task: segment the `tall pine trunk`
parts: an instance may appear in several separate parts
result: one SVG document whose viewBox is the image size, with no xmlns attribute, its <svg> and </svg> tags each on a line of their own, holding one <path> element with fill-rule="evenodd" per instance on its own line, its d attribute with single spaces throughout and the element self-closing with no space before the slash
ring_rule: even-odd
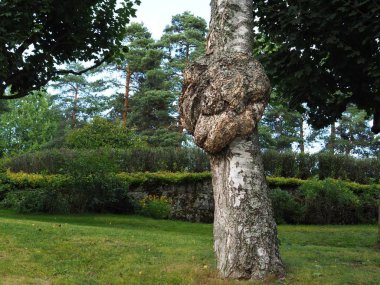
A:
<svg viewBox="0 0 380 285">
<path fill-rule="evenodd" d="M 123 105 L 122 119 L 123 125 L 125 128 L 127 124 L 127 115 L 129 104 L 129 100 L 130 84 L 132 73 L 131 69 L 128 66 L 126 69 L 126 70 L 125 91 Z"/>
<path fill-rule="evenodd" d="M 74 94 L 73 107 L 71 119 L 71 126 L 73 130 L 76 126 L 77 122 L 78 102 L 78 99 L 79 87 L 76 85 L 74 88 Z"/>
<path fill-rule="evenodd" d="M 300 153 L 303 154 L 305 153 L 305 138 L 303 124 L 304 121 L 302 117 L 300 119 Z"/>
<path fill-rule="evenodd" d="M 335 123 L 332 123 L 330 127 L 330 136 L 329 145 L 328 147 L 330 152 L 333 154 L 335 153 L 335 149 L 336 133 L 336 128 Z"/>
<path fill-rule="evenodd" d="M 378 235 L 377 246 L 380 250 L 380 196 L 379 194 L 378 201 Z"/>
<path fill-rule="evenodd" d="M 284 268 L 280 258 L 276 226 L 268 193 L 268 187 L 265 179 L 256 127 L 268 102 L 270 91 L 270 85 L 261 65 L 253 58 L 252 51 L 253 29 L 253 0 L 211 0 L 211 20 L 205 56 L 189 66 L 184 72 L 184 92 L 180 100 L 180 114 L 183 125 L 194 137 L 195 142 L 209 153 L 213 177 L 213 186 L 215 205 L 214 232 L 214 247 L 219 271 L 223 278 L 264 280 L 269 277 L 284 275 Z"/>
</svg>

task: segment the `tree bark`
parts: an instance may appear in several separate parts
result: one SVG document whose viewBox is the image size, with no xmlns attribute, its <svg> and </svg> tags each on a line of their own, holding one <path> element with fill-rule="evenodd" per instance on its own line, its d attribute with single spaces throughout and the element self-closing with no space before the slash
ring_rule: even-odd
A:
<svg viewBox="0 0 380 285">
<path fill-rule="evenodd" d="M 305 153 L 305 143 L 304 132 L 303 123 L 304 121 L 302 117 L 301 116 L 300 123 L 300 153 L 303 154 Z"/>
<path fill-rule="evenodd" d="M 336 134 L 336 128 L 335 123 L 332 123 L 330 129 L 330 134 L 329 149 L 332 154 L 336 153 L 335 152 L 335 148 Z"/>
<path fill-rule="evenodd" d="M 271 275 L 280 276 L 284 274 L 284 269 L 279 254 L 276 227 L 263 168 L 257 131 L 251 137 L 234 139 L 224 152 L 210 156 L 213 178 L 213 187 L 215 204 L 214 233 L 214 247 L 217 259 L 217 266 L 223 278 L 242 279 L 265 279 Z"/>
<path fill-rule="evenodd" d="M 270 83 L 261 66 L 252 56 L 253 24 L 253 0 L 212 0 L 210 30 L 207 41 L 206 56 L 191 64 L 184 72 L 184 92 L 180 99 L 180 112 L 182 124 L 194 137 L 195 143 L 209 153 L 213 177 L 213 185 L 215 204 L 214 231 L 214 247 L 219 271 L 223 278 L 263 280 L 271 276 L 284 276 L 284 268 L 280 258 L 276 227 L 266 184 L 258 141 L 257 126 L 267 104 L 270 93 Z"/>
<path fill-rule="evenodd" d="M 78 102 L 78 98 L 79 88 L 80 87 L 76 86 L 74 88 L 74 97 L 73 108 L 71 122 L 71 126 L 73 130 L 76 126 L 77 120 L 76 118 L 77 116 Z"/>
<path fill-rule="evenodd" d="M 378 198 L 378 238 L 377 245 L 380 250 L 380 195 Z"/>
<path fill-rule="evenodd" d="M 132 73 L 131 69 L 128 66 L 126 69 L 126 79 L 125 88 L 124 101 L 124 105 L 122 114 L 122 118 L 123 126 L 126 127 L 127 123 L 127 115 L 129 103 L 129 98 L 130 84 Z"/>
</svg>

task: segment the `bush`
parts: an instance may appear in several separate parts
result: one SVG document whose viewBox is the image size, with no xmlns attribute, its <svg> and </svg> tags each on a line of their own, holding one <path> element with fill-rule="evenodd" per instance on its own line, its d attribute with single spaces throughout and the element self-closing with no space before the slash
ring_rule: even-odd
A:
<svg viewBox="0 0 380 285">
<path fill-rule="evenodd" d="M 208 157 L 201 149 L 197 148 L 141 148 L 125 149 L 103 148 L 89 150 L 77 149 L 58 149 L 48 150 L 20 155 L 4 161 L 4 166 L 14 172 L 39 173 L 53 174 L 66 173 L 71 166 L 73 160 L 79 161 L 83 158 L 85 160 L 92 156 L 95 157 L 101 155 L 104 163 L 108 164 L 112 163 L 116 172 L 143 172 L 148 171 L 152 172 L 163 171 L 179 172 L 177 171 L 200 172 L 206 171 L 210 169 Z"/>
<path fill-rule="evenodd" d="M 5 195 L 2 204 L 3 207 L 12 208 L 22 212 L 74 213 L 95 212 L 128 213 L 132 211 L 132 207 L 128 199 L 127 194 L 128 184 L 114 175 L 117 166 L 107 157 L 107 152 L 98 152 L 96 156 L 92 151 L 84 152 L 78 157 L 74 157 L 66 167 L 63 175 L 46 175 L 36 174 L 14 173 L 9 172 L 6 174 L 9 180 L 10 189 Z"/>
<path fill-rule="evenodd" d="M 69 148 L 82 149 L 94 149 L 106 147 L 115 148 L 123 148 L 138 147 L 147 143 L 144 141 L 132 131 L 126 128 L 120 123 L 115 123 L 100 117 L 95 117 L 91 122 L 80 128 L 73 129 L 69 131 L 65 138 L 65 143 Z"/>
<path fill-rule="evenodd" d="M 301 222 L 299 218 L 303 216 L 302 209 L 301 205 L 296 201 L 294 196 L 287 191 L 283 190 L 279 188 L 274 188 L 270 193 L 270 198 L 271 198 L 276 222 L 280 224 L 286 223 L 290 223 L 292 224 Z"/>
<path fill-rule="evenodd" d="M 307 179 L 313 177 L 317 172 L 318 174 L 317 163 L 317 159 L 316 155 L 306 154 L 298 154 L 296 158 L 297 172 L 296 177 L 300 178 L 301 179 Z"/>
<path fill-rule="evenodd" d="M 320 224 L 349 224 L 358 222 L 356 213 L 360 203 L 358 196 L 353 193 L 347 186 L 346 184 L 341 181 L 330 179 L 324 180 L 310 180 L 301 185 L 299 189 L 299 195 L 301 196 L 304 210 L 304 216 L 303 223 Z"/>
<path fill-rule="evenodd" d="M 378 207 L 380 207 L 380 205 L 378 205 L 378 200 L 380 197 L 380 190 L 378 186 L 376 185 L 370 185 L 369 188 L 364 191 L 361 192 L 359 198 L 360 196 L 360 206 L 358 212 L 358 218 L 360 223 L 376 223 L 376 218 L 378 215 Z"/>
<path fill-rule="evenodd" d="M 171 210 L 171 202 L 167 197 L 163 196 L 160 197 L 152 195 L 148 195 L 139 202 L 140 209 L 139 212 L 141 215 L 154 218 L 157 219 L 166 219 L 169 217 Z"/>
</svg>

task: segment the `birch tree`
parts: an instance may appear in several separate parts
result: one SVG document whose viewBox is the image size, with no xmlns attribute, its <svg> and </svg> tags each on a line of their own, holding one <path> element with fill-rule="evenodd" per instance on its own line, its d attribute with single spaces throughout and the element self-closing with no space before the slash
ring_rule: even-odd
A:
<svg viewBox="0 0 380 285">
<path fill-rule="evenodd" d="M 267 104 L 271 90 L 269 81 L 260 63 L 253 59 L 252 51 L 253 29 L 253 13 L 252 0 L 212 0 L 210 30 L 207 41 L 205 56 L 190 65 L 184 73 L 184 92 L 180 100 L 180 112 L 182 125 L 194 136 L 195 143 L 208 152 L 212 169 L 215 206 L 214 225 L 214 248 L 217 260 L 217 266 L 223 278 L 242 279 L 265 279 L 271 276 L 284 276 L 284 268 L 279 255 L 277 232 L 265 178 L 258 140 L 257 125 Z"/>
</svg>

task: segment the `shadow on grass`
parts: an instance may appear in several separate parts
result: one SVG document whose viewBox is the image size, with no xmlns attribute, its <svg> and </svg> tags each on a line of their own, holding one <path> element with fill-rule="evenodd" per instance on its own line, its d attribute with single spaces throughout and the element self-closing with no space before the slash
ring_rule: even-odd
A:
<svg viewBox="0 0 380 285">
<path fill-rule="evenodd" d="M 73 214 L 69 215 L 37 214 L 20 214 L 13 211 L 0 209 L 0 222 L 2 218 L 17 220 L 24 220 L 60 224 L 66 224 L 82 226 L 108 228 L 112 228 L 144 230 L 151 230 L 167 232 L 179 233 L 187 235 L 202 235 L 211 237 L 212 233 L 212 224 L 196 224 L 183 221 L 161 220 L 157 221 L 157 220 L 145 217 L 134 215 L 99 214 Z"/>
</svg>

